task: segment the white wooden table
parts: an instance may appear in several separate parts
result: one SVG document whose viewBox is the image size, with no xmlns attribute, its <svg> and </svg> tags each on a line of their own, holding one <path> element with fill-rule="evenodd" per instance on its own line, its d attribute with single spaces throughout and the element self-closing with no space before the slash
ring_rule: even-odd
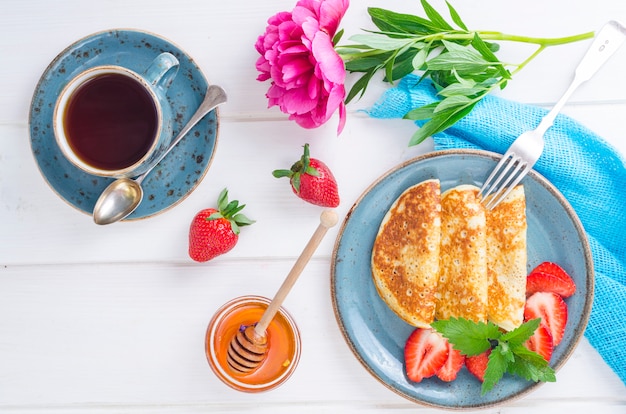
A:
<svg viewBox="0 0 626 414">
<path fill-rule="evenodd" d="M 203 348 L 205 329 L 214 311 L 225 302 L 244 293 L 272 296 L 317 225 L 320 209 L 293 197 L 286 181 L 272 178 L 272 169 L 288 167 L 297 158 L 304 143 L 310 143 L 313 155 L 330 165 L 339 181 L 342 203 L 337 210 L 342 218 L 369 183 L 400 162 L 432 148 L 430 142 L 416 148 L 406 147 L 415 125 L 405 120 L 373 120 L 358 112 L 377 99 L 386 86 L 374 81 L 364 100 L 348 105 L 348 123 L 341 137 L 336 136 L 337 117 L 318 130 L 303 130 L 275 109 L 268 110 L 265 94 L 268 84 L 256 82 L 254 42 L 273 13 L 293 8 L 293 0 L 178 0 L 86 1 L 3 0 L 0 16 L 0 385 L 0 412 L 39 413 L 93 412 L 97 413 L 268 412 L 438 412 L 411 403 L 385 388 L 360 365 L 343 340 L 331 306 L 329 268 L 337 227 L 330 231 L 284 304 L 298 322 L 304 346 L 300 364 L 290 381 L 273 391 L 254 395 L 238 393 L 222 384 L 208 367 Z M 60 199 L 48 186 L 38 170 L 30 149 L 28 115 L 33 90 L 49 62 L 68 45 L 90 33 L 113 28 L 134 28 L 152 32 L 171 40 L 192 56 L 209 80 L 226 88 L 230 101 L 222 108 L 218 147 L 214 162 L 200 186 L 177 207 L 147 220 L 101 227 Z M 574 0 L 530 1 L 466 0 L 453 3 L 470 27 L 537 36 L 560 36 L 596 30 L 612 18 L 626 23 L 626 4 L 621 0 Z M 502 413 L 596 412 L 626 413 L 626 388 L 585 339 L 552 383 L 505 407 L 487 410 Z M 624 121 L 626 114 L 626 47 L 589 83 L 583 85 L 563 110 L 626 153 Z M 243 230 L 238 246 L 227 255 L 199 265 L 187 257 L 187 233 L 190 220 L 198 210 L 212 205 L 223 187 L 228 187 L 232 196 L 247 204 L 246 211 L 257 223 Z M 549 107 L 562 94 L 588 42 L 548 49 L 519 74 L 500 95 L 518 101 Z M 417 1 L 354 0 L 342 24 L 347 36 L 372 27 L 366 12 L 367 5 L 412 13 L 422 13 Z M 504 58 L 524 50 L 514 46 L 503 51 Z M 432 4 L 446 8 L 439 0 Z"/>
</svg>

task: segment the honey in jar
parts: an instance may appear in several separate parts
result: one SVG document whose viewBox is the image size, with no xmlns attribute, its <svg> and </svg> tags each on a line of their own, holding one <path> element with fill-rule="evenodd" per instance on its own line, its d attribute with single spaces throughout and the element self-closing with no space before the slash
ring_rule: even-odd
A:
<svg viewBox="0 0 626 414">
<path fill-rule="evenodd" d="M 300 335 L 294 321 L 284 308 L 280 309 L 267 328 L 266 333 L 268 344 L 266 356 L 259 366 L 249 373 L 239 373 L 231 369 L 227 361 L 227 353 L 231 341 L 238 331 L 259 321 L 263 313 L 271 301 L 261 296 L 243 296 L 235 299 L 225 304 L 216 312 L 207 329 L 205 344 L 205 349 L 208 361 L 215 374 L 227 385 L 237 390 L 247 392 L 258 392 L 270 390 L 278 386 L 287 380 L 294 371 L 299 360 L 301 350 Z"/>
</svg>

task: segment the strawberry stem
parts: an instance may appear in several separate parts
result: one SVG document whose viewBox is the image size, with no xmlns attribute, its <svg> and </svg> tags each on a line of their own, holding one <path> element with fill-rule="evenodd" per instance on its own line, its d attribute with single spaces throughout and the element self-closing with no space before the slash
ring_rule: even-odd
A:
<svg viewBox="0 0 626 414">
<path fill-rule="evenodd" d="M 224 188 L 218 197 L 218 209 L 219 211 L 212 214 L 205 219 L 209 221 L 222 218 L 230 222 L 233 233 L 239 234 L 241 226 L 251 225 L 256 221 L 251 219 L 243 214 L 239 213 L 245 206 L 245 204 L 239 205 L 239 201 L 237 200 L 228 201 L 228 192 L 227 188 Z"/>
</svg>

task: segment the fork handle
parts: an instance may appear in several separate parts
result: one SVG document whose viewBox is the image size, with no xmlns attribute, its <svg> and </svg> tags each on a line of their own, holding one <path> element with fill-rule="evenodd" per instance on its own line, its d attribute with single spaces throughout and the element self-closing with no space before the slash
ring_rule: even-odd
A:
<svg viewBox="0 0 626 414">
<path fill-rule="evenodd" d="M 626 37 L 626 28 L 616 21 L 608 21 L 602 28 L 596 36 L 586 53 L 583 57 L 575 71 L 574 79 L 566 91 L 560 99 L 550 111 L 542 120 L 540 124 L 537 128 L 542 134 L 551 127 L 556 117 L 569 98 L 580 85 L 591 78 L 599 69 L 617 50 L 623 42 Z"/>
</svg>

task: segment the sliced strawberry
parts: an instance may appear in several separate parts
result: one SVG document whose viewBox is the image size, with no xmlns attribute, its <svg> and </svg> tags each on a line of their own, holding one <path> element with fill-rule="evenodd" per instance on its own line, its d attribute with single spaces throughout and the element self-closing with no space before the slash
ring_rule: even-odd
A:
<svg viewBox="0 0 626 414">
<path fill-rule="evenodd" d="M 448 357 L 448 345 L 446 340 L 438 333 L 430 329 L 424 329 L 418 328 L 411 333 L 407 340 L 404 351 L 405 365 L 406 372 L 409 379 L 416 382 L 420 382 L 424 378 L 431 377 L 437 373 L 445 363 Z"/>
<path fill-rule="evenodd" d="M 551 292 L 536 292 L 527 299 L 524 311 L 524 317 L 526 321 L 538 318 L 542 319 L 541 325 L 545 326 L 551 333 L 553 340 L 553 345 L 556 346 L 560 343 L 563 337 L 567 320 L 567 305 L 558 294 Z"/>
<path fill-rule="evenodd" d="M 545 360 L 549 362 L 554 348 L 552 335 L 546 326 L 540 325 L 534 333 L 525 344 L 528 349 L 537 353 L 542 356 Z"/>
<path fill-rule="evenodd" d="M 464 365 L 465 360 L 465 356 L 455 349 L 453 347 L 448 341 L 448 357 L 446 361 L 439 371 L 436 374 L 439 379 L 446 382 L 450 382 L 456 379 L 458 373 Z"/>
<path fill-rule="evenodd" d="M 484 377 L 486 369 L 487 369 L 488 359 L 492 349 L 490 349 L 480 354 L 473 356 L 467 356 L 465 359 L 465 364 L 469 372 L 477 378 L 482 382 L 484 381 Z"/>
<path fill-rule="evenodd" d="M 535 267 L 530 274 L 539 273 L 550 275 L 560 280 L 560 282 L 550 281 L 545 283 L 554 286 L 557 290 L 534 290 L 537 291 L 555 291 L 555 293 L 559 293 L 562 297 L 568 297 L 574 294 L 576 289 L 575 283 L 571 277 L 562 267 L 555 263 L 551 262 L 544 262 Z M 528 282 L 527 284 L 527 296 L 535 292 L 528 293 Z"/>
<path fill-rule="evenodd" d="M 554 292 L 565 298 L 574 294 L 576 287 L 572 279 L 562 279 L 552 274 L 536 271 L 534 271 L 528 275 L 526 286 L 526 295 L 529 296 L 537 292 Z"/>
</svg>

